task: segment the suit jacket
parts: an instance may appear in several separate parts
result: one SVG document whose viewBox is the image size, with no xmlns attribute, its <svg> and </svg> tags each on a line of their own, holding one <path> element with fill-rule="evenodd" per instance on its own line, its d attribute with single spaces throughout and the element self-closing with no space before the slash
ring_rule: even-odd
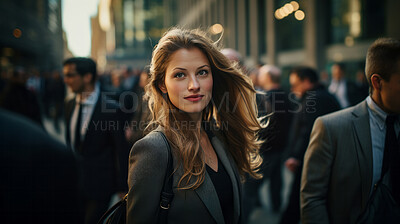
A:
<svg viewBox="0 0 400 224">
<path fill-rule="evenodd" d="M 293 108 L 294 114 L 292 119 L 292 123 L 290 129 L 289 141 L 287 147 L 288 152 L 289 150 L 289 157 L 293 157 L 300 161 L 302 161 L 309 142 L 310 136 L 313 126 L 315 120 L 320 116 L 339 110 L 340 106 L 335 97 L 328 92 L 322 85 L 317 85 L 316 87 L 306 92 L 302 98 L 299 107 L 295 106 Z"/>
<path fill-rule="evenodd" d="M 131 224 L 136 223 L 156 223 L 164 177 L 167 167 L 167 149 L 160 133 L 156 132 L 152 132 L 134 144 L 130 154 L 128 183 L 129 187 L 127 210 L 127 223 Z M 168 215 L 168 223 L 193 223 L 191 224 L 215 223 L 224 224 L 224 219 L 217 194 L 213 184 L 207 172 L 204 181 L 200 187 L 194 190 L 177 190 L 178 182 L 183 173 L 183 169 L 180 165 L 174 174 L 173 181 L 173 187 L 174 197 Z M 241 201 L 242 190 L 238 171 L 233 159 L 227 151 L 227 147 L 219 137 L 215 136 L 210 140 L 221 162 L 219 166 L 223 165 L 232 181 L 234 206 L 233 204 L 234 223 L 242 223 L 241 217 L 242 211 Z M 173 162 L 175 168 L 177 165 L 177 159 L 174 155 Z"/>
<path fill-rule="evenodd" d="M 83 193 L 88 198 L 101 200 L 109 198 L 113 194 L 117 192 L 128 192 L 126 181 L 127 177 L 129 150 L 129 146 L 124 135 L 124 123 L 121 119 L 121 113 L 118 103 L 100 94 L 99 98 L 96 104 L 84 138 L 81 144 L 80 150 L 75 153 L 82 176 L 81 181 Z M 66 135 L 67 145 L 71 148 L 70 131 L 70 125 L 72 113 L 75 107 L 75 98 L 66 103 Z"/>
<path fill-rule="evenodd" d="M 318 118 L 314 125 L 310 140 L 309 146 L 306 152 L 303 170 L 301 189 L 301 215 L 302 223 L 355 223 L 357 218 L 366 206 L 371 191 L 373 162 L 369 118 L 366 100 L 353 107 L 328 115 Z"/>
<path fill-rule="evenodd" d="M 272 89 L 265 92 L 260 99 L 261 102 L 257 102 L 259 107 L 259 116 L 263 116 L 268 115 L 269 121 L 268 126 L 259 132 L 260 137 L 265 140 L 261 147 L 260 151 L 263 155 L 263 157 L 267 159 L 270 154 L 282 153 L 288 141 L 288 135 L 291 122 L 292 115 L 289 111 L 291 110 L 288 95 L 283 89 Z M 259 106 L 261 103 L 261 107 Z"/>
<path fill-rule="evenodd" d="M 0 219 L 2 224 L 21 223 L 42 223 L 46 224 L 61 223 L 79 223 L 80 219 L 78 209 L 78 174 L 76 161 L 72 153 L 63 144 L 49 136 L 42 127 L 25 117 L 12 113 L 0 109 L 0 174 L 1 178 L 0 185 Z"/>
</svg>

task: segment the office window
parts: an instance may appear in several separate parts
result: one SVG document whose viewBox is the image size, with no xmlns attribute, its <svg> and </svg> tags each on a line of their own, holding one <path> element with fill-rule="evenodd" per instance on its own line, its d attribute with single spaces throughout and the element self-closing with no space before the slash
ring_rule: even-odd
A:
<svg viewBox="0 0 400 224">
<path fill-rule="evenodd" d="M 330 17 L 330 29 L 329 42 L 333 44 L 339 43 L 343 43 L 349 46 L 353 45 L 355 41 L 359 40 L 376 38 L 383 35 L 385 27 L 384 26 L 384 1 L 368 0 L 331 0 Z"/>
</svg>

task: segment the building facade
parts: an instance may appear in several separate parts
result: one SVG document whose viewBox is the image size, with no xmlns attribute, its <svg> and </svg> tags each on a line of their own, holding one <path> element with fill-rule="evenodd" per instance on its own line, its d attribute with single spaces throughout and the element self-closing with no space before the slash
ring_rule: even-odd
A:
<svg viewBox="0 0 400 224">
<path fill-rule="evenodd" d="M 164 31 L 172 26 L 208 29 L 216 41 L 221 37 L 224 47 L 237 49 L 244 58 L 245 64 L 250 67 L 266 63 L 280 66 L 285 71 L 296 65 L 309 65 L 321 72 L 329 70 L 329 66 L 335 62 L 340 62 L 346 65 L 350 77 L 354 77 L 356 71 L 363 68 L 363 64 L 368 46 L 377 38 L 383 36 L 400 38 L 400 14 L 396 12 L 400 7 L 400 1 L 393 0 L 238 0 L 110 0 L 113 17 L 115 44 L 115 49 L 107 52 L 107 60 L 129 63 L 133 62 L 141 65 L 149 62 L 151 51 Z"/>
<path fill-rule="evenodd" d="M 101 68 L 106 71 L 122 65 L 137 69 L 141 69 L 148 64 L 151 57 L 151 53 L 155 45 L 161 37 L 165 29 L 163 18 L 165 11 L 162 0 L 100 0 L 98 15 L 92 19 L 92 57 L 99 60 L 98 62 Z"/>
<path fill-rule="evenodd" d="M 223 28 L 223 40 L 226 47 L 237 49 L 244 57 L 249 67 L 262 63 L 274 64 L 285 69 L 297 65 L 308 65 L 316 68 L 320 71 L 327 70 L 332 63 L 339 62 L 346 64 L 350 73 L 355 73 L 363 64 L 368 46 L 377 38 L 385 36 L 389 37 L 400 38 L 400 16 L 397 12 L 400 8 L 400 1 L 390 0 L 301 0 L 294 1 L 288 0 L 205 0 L 201 1 L 193 0 L 164 0 L 165 11 L 176 13 L 165 14 L 166 26 L 177 24 L 184 27 L 193 28 L 201 27 L 208 28 L 219 23 Z"/>
<path fill-rule="evenodd" d="M 16 66 L 22 66 L 28 69 L 34 69 L 40 71 L 50 71 L 56 69 L 60 69 L 63 58 L 63 36 L 61 16 L 61 0 L 38 0 L 34 1 L 28 0 L 2 0 L 0 3 L 0 28 L 2 32 L 0 32 L 0 64 L 2 73 L 6 73 L 12 70 Z"/>
</svg>

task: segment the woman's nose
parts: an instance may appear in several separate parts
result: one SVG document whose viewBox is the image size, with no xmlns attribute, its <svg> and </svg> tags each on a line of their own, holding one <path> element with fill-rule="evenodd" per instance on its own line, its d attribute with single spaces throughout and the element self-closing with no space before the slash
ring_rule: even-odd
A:
<svg viewBox="0 0 400 224">
<path fill-rule="evenodd" d="M 200 85 L 196 77 L 191 77 L 189 82 L 188 85 L 188 90 L 191 91 L 198 91 L 200 89 Z"/>
</svg>

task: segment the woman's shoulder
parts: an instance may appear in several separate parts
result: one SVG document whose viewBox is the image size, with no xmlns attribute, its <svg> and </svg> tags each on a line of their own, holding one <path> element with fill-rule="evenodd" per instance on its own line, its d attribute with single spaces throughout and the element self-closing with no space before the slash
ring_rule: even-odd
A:
<svg viewBox="0 0 400 224">
<path fill-rule="evenodd" d="M 162 186 L 163 181 L 165 172 L 167 168 L 169 159 L 167 146 L 163 138 L 161 133 L 153 131 L 148 134 L 144 137 L 136 142 L 133 146 L 130 152 L 129 161 L 129 170 L 128 183 L 129 187 L 136 186 L 136 192 L 146 192 L 149 188 L 150 183 L 155 183 Z"/>
<path fill-rule="evenodd" d="M 134 154 L 143 153 L 148 154 L 152 156 L 163 156 L 167 154 L 166 146 L 167 142 L 164 139 L 161 132 L 159 131 L 153 131 L 149 133 L 144 137 L 136 142 L 133 146 L 131 151 L 131 155 Z"/>
</svg>

